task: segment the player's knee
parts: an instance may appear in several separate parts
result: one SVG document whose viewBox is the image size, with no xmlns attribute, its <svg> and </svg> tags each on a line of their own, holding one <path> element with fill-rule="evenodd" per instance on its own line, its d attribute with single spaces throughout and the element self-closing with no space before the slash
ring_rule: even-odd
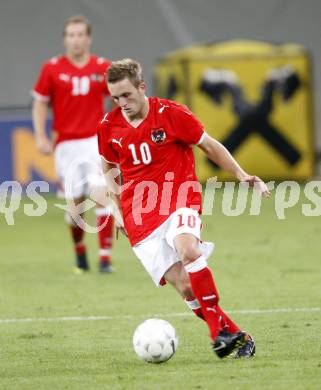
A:
<svg viewBox="0 0 321 390">
<path fill-rule="evenodd" d="M 198 258 L 201 254 L 200 250 L 195 246 L 191 245 L 188 245 L 180 250 L 180 257 L 183 264 L 187 264 L 192 262 Z"/>
</svg>

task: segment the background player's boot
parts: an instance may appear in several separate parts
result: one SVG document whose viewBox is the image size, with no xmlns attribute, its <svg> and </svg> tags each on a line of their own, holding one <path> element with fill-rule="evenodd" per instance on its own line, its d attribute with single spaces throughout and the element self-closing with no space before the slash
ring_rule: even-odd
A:
<svg viewBox="0 0 321 390">
<path fill-rule="evenodd" d="M 221 331 L 215 340 L 213 344 L 213 349 L 215 353 L 216 353 L 218 357 L 223 358 L 227 356 L 233 352 L 236 348 L 239 348 L 245 344 L 247 340 L 247 333 L 242 331 L 233 334 L 225 331 Z"/>
<path fill-rule="evenodd" d="M 76 261 L 76 267 L 74 268 L 74 272 L 78 274 L 82 273 L 89 270 L 89 266 L 87 260 L 86 251 L 85 253 L 79 254 L 77 254 Z"/>
<path fill-rule="evenodd" d="M 239 348 L 236 352 L 234 356 L 234 358 L 249 358 L 254 356 L 256 351 L 255 343 L 254 340 L 250 334 L 247 334 L 247 339 L 244 345 Z"/>
<path fill-rule="evenodd" d="M 111 262 L 106 262 L 100 261 L 99 266 L 99 271 L 102 273 L 110 273 L 114 272 L 114 270 L 111 264 L 109 263 Z"/>
</svg>

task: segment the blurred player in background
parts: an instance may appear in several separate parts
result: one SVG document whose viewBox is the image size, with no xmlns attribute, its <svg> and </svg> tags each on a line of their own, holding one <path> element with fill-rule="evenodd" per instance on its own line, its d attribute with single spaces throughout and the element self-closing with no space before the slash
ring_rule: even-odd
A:
<svg viewBox="0 0 321 390">
<path fill-rule="evenodd" d="M 186 301 L 190 308 L 207 323 L 215 353 L 222 358 L 236 350 L 235 357 L 252 357 L 255 352 L 255 345 L 251 336 L 239 328 L 226 314 L 219 305 L 219 295 L 210 269 L 207 265 L 207 261 L 215 246 L 211 243 L 202 242 L 200 238 L 201 222 L 199 215 L 201 211 L 201 186 L 196 177 L 194 156 L 191 145 L 196 145 L 216 164 L 232 174 L 240 181 L 257 187 L 263 197 L 269 196 L 268 188 L 259 177 L 249 175 L 242 169 L 223 145 L 206 134 L 202 125 L 186 107 L 165 99 L 146 97 L 146 86 L 143 80 L 140 64 L 130 58 L 111 63 L 107 76 L 108 88 L 112 97 L 119 107 L 103 117 L 98 129 L 99 149 L 110 195 L 114 202 L 116 222 L 128 237 L 134 251 L 157 286 L 170 282 Z M 114 179 L 117 174 L 115 167 L 120 167 L 124 185 L 120 198 L 119 189 Z"/>
<path fill-rule="evenodd" d="M 106 191 L 97 145 L 97 123 L 103 114 L 104 110 L 104 98 L 109 95 L 104 76 L 110 62 L 103 58 L 91 55 L 90 51 L 92 40 L 90 23 L 84 16 L 74 16 L 66 20 L 63 32 L 65 54 L 54 57 L 44 64 L 32 93 L 34 99 L 32 113 L 36 144 L 39 151 L 46 154 L 54 153 L 56 169 L 59 179 L 59 186 L 69 204 L 74 205 L 66 215 L 66 220 L 69 226 L 76 256 L 76 272 L 80 273 L 89 269 L 84 241 L 84 228 L 81 223 L 76 223 L 76 208 L 81 205 L 90 191 Z M 97 223 L 99 240 L 99 266 L 101 272 L 112 272 L 110 256 L 112 246 L 113 218 L 108 207 L 103 207 L 98 204 L 96 208 Z M 48 138 L 45 129 L 49 103 L 52 107 L 54 139 Z"/>
</svg>

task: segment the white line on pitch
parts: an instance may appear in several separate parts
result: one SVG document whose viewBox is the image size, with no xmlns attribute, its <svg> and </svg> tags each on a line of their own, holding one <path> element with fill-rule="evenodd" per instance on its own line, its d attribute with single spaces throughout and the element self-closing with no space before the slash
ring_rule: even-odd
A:
<svg viewBox="0 0 321 390">
<path fill-rule="evenodd" d="M 46 322 L 52 322 L 75 321 L 89 321 L 112 320 L 118 320 L 139 318 L 166 317 L 181 317 L 190 316 L 193 314 L 190 312 L 184 312 L 180 313 L 171 313 L 136 315 L 112 316 L 81 316 L 59 317 L 22 318 L 18 318 L 0 319 L 0 324 L 13 323 L 23 323 Z M 232 314 L 256 314 L 260 315 L 278 313 L 285 313 L 308 312 L 319 312 L 321 308 L 317 307 L 312 308 L 287 308 L 265 309 L 258 309 L 236 310 L 228 310 L 225 312 Z"/>
</svg>

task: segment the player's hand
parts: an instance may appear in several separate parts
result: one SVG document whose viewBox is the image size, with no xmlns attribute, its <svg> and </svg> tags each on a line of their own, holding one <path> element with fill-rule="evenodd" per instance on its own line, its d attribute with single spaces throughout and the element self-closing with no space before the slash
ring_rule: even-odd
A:
<svg viewBox="0 0 321 390">
<path fill-rule="evenodd" d="M 271 193 L 268 188 L 266 184 L 257 176 L 246 175 L 242 180 L 242 182 L 250 183 L 249 184 L 249 186 L 252 187 L 256 188 L 264 198 L 270 197 Z"/>
<path fill-rule="evenodd" d="M 36 137 L 36 142 L 37 150 L 41 153 L 47 155 L 52 153 L 53 151 L 53 142 L 46 137 Z"/>
<path fill-rule="evenodd" d="M 123 225 L 124 224 L 120 224 L 115 220 L 116 235 L 116 239 L 118 239 L 119 235 L 119 231 L 120 232 L 126 236 L 127 238 L 128 236 L 128 235 Z"/>
<path fill-rule="evenodd" d="M 114 206 L 114 220 L 116 231 L 116 239 L 118 239 L 119 233 L 120 232 L 126 236 L 127 238 L 128 236 L 128 235 L 124 226 L 123 216 L 119 208 Z"/>
</svg>

